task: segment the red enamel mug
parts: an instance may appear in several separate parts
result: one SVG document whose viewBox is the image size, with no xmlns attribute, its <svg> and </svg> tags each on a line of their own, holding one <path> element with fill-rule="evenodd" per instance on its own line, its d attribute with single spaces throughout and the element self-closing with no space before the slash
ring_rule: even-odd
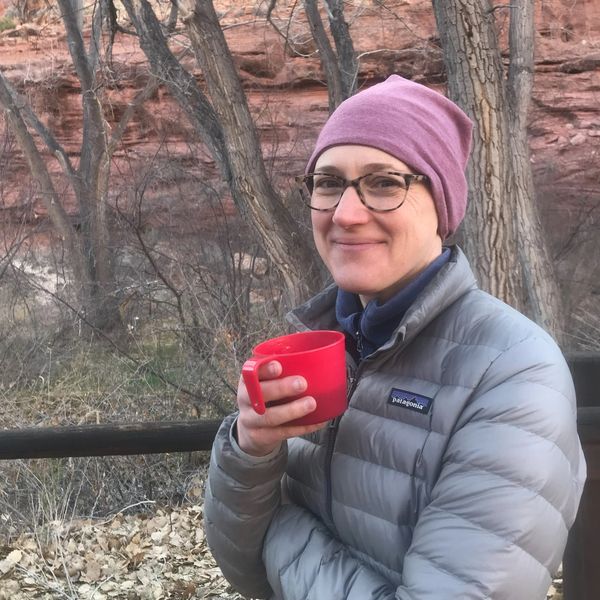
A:
<svg viewBox="0 0 600 600">
<path fill-rule="evenodd" d="M 346 383 L 345 336 L 342 332 L 326 330 L 317 330 L 291 334 L 271 339 L 257 345 L 253 350 L 252 357 L 245 362 L 242 368 L 242 376 L 248 392 L 252 406 L 258 414 L 264 414 L 266 408 L 258 377 L 258 370 L 260 366 L 273 360 L 279 361 L 283 369 L 280 377 L 296 375 L 302 375 L 307 380 L 307 389 L 300 394 L 285 399 L 276 403 L 288 402 L 306 396 L 314 397 L 317 405 L 314 411 L 291 422 L 296 425 L 304 425 L 320 423 L 331 419 L 341 414 L 346 408 Z"/>
</svg>

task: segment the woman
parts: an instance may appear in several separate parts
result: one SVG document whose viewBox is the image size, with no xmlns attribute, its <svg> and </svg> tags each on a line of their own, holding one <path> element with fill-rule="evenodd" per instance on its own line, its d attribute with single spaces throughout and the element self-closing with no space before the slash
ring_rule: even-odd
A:
<svg viewBox="0 0 600 600">
<path fill-rule="evenodd" d="M 585 466 L 576 430 L 574 392 L 568 368 L 554 340 L 524 316 L 478 289 L 466 258 L 458 247 L 443 245 L 464 217 L 467 194 L 464 172 L 469 153 L 472 124 L 463 112 L 444 96 L 396 75 L 345 101 L 324 125 L 302 181 L 311 213 L 315 244 L 335 283 L 289 316 L 296 329 L 340 329 L 346 332 L 350 378 L 348 407 L 342 417 L 323 425 L 298 427 L 285 424 L 314 410 L 314 399 L 307 397 L 269 408 L 263 416 L 253 412 L 243 383 L 238 390 L 239 413 L 225 420 L 214 444 L 205 503 L 206 536 L 217 561 L 230 582 L 246 596 L 292 600 L 446 599 L 543 600 L 561 559 L 569 528 L 574 520 L 585 477 Z M 273 361 L 260 374 L 265 399 L 276 400 L 296 395 L 307 385 L 301 377 L 279 378 L 280 366 Z"/>
</svg>

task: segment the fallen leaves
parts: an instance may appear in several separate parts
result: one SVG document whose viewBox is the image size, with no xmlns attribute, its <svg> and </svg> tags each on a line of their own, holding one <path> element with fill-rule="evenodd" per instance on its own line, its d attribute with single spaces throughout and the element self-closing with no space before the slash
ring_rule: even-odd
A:
<svg viewBox="0 0 600 600">
<path fill-rule="evenodd" d="M 22 553 L 18 550 L 12 550 L 6 557 L 6 558 L 0 561 L 0 577 L 1 577 L 11 572 L 17 564 L 21 561 L 22 557 Z"/>
<path fill-rule="evenodd" d="M 58 599 L 105 600 L 113 599 L 142 600 L 242 599 L 229 586 L 214 561 L 205 542 L 202 526 L 202 508 L 199 504 L 171 509 L 158 508 L 154 514 L 118 514 L 109 520 L 78 519 L 67 523 L 54 521 L 33 532 L 23 534 L 8 547 L 0 547 L 0 600 Z"/>
</svg>

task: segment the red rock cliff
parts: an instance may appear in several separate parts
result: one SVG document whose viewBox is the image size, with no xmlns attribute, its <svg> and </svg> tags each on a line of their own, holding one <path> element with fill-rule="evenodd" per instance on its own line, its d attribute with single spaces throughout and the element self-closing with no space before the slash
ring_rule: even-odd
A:
<svg viewBox="0 0 600 600">
<path fill-rule="evenodd" d="M 600 275 L 594 256 L 598 249 L 588 234 L 575 250 L 569 247 L 574 232 L 580 236 L 597 228 L 600 199 L 600 108 L 600 9 L 594 0 L 548 0 L 537 4 L 536 72 L 530 123 L 531 158 L 539 202 L 558 257 L 568 266 L 562 275 L 577 279 L 579 271 Z M 304 19 L 299 10 L 291 11 L 291 2 L 281 2 L 272 20 L 288 33 L 288 44 L 264 18 L 266 3 L 239 3 L 223 0 L 216 2 L 254 114 L 261 132 L 264 152 L 274 173 L 288 173 L 301 170 L 317 132 L 327 115 L 327 96 L 319 63 Z M 383 3 L 375 0 L 347 3 L 347 15 L 360 61 L 359 85 L 366 86 L 394 72 L 443 89 L 444 83 L 443 58 L 436 40 L 436 32 L 430 0 L 400 0 Z M 0 64 L 3 71 L 17 87 L 26 92 L 38 113 L 73 156 L 77 156 L 81 126 L 81 107 L 78 84 L 68 59 L 64 34 L 56 17 L 46 11 L 43 23 L 0 36 Z M 190 145 L 198 145 L 182 114 L 162 88 L 141 110 L 128 129 L 121 149 L 116 153 L 114 174 L 127 173 L 132 164 L 153 158 L 160 147 L 179 162 L 171 177 L 185 179 L 187 170 L 201 169 L 208 177 L 217 173 L 210 157 L 205 153 L 189 155 Z M 108 92 L 107 119 L 116 121 L 136 92 L 142 88 L 147 78 L 145 60 L 132 37 L 118 37 L 112 65 L 114 80 Z M 15 150 L 7 180 L 3 184 L 12 205 L 25 195 L 17 191 L 26 174 L 26 166 Z M 505 7 L 494 12 L 500 31 L 505 33 L 508 23 Z M 45 211 L 39 202 L 34 202 L 34 214 L 43 217 Z M 178 224 L 185 229 L 187 223 L 184 213 Z M 196 68 L 192 58 L 185 59 L 190 69 Z M 52 171 L 58 173 L 60 167 L 50 160 Z M 0 0 L 0 15 L 8 3 Z M 173 217 L 177 211 L 173 203 L 169 205 Z"/>
</svg>

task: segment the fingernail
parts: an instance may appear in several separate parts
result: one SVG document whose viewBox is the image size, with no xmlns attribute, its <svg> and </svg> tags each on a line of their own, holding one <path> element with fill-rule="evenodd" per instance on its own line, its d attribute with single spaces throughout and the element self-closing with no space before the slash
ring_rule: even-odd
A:
<svg viewBox="0 0 600 600">
<path fill-rule="evenodd" d="M 310 397 L 306 399 L 305 404 L 306 409 L 313 411 L 316 407 L 316 402 L 314 398 Z"/>
<path fill-rule="evenodd" d="M 300 378 L 296 378 L 293 382 L 293 388 L 298 392 L 302 391 L 306 388 L 306 384 L 304 380 Z"/>
<path fill-rule="evenodd" d="M 270 362 L 268 366 L 269 373 L 272 375 L 277 375 L 279 372 L 279 368 L 278 363 L 274 362 Z"/>
</svg>

